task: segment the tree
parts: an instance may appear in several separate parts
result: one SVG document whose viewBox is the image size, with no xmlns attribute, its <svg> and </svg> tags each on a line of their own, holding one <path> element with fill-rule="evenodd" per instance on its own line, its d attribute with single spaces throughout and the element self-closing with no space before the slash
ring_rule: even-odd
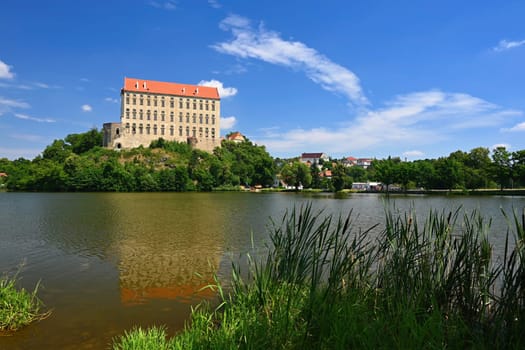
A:
<svg viewBox="0 0 525 350">
<path fill-rule="evenodd" d="M 309 169 L 307 165 L 298 161 L 294 161 L 283 166 L 281 170 L 281 177 L 285 183 L 298 189 L 301 185 L 304 187 L 309 187 L 312 181 L 312 177 Z"/>
<path fill-rule="evenodd" d="M 375 170 L 377 180 L 383 183 L 386 187 L 387 193 L 390 185 L 394 183 L 396 174 L 396 164 L 400 163 L 400 158 L 396 158 L 392 159 L 390 156 L 386 159 L 380 160 L 372 160 L 372 166 Z"/>
<path fill-rule="evenodd" d="M 512 164 L 511 153 L 507 151 L 505 147 L 498 147 L 493 150 L 492 159 L 492 173 L 496 182 L 500 185 L 500 190 L 503 190 L 506 185 L 507 187 L 512 176 Z"/>
<path fill-rule="evenodd" d="M 332 182 L 334 189 L 334 191 L 338 192 L 345 188 L 349 181 L 349 177 L 346 174 L 345 167 L 341 164 L 337 164 L 334 168 L 333 166 L 332 175 Z"/>
</svg>

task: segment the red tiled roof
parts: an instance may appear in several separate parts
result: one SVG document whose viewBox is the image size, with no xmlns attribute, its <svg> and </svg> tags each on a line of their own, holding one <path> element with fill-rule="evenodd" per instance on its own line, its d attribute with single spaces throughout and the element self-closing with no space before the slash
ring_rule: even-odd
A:
<svg viewBox="0 0 525 350">
<path fill-rule="evenodd" d="M 301 158 L 320 158 L 323 154 L 324 153 L 302 153 Z"/>
<path fill-rule="evenodd" d="M 1 172 L 0 175 L 0 177 L 7 177 L 8 176 L 7 173 Z"/>
<path fill-rule="evenodd" d="M 162 82 L 150 80 L 146 80 L 126 77 L 124 80 L 124 86 L 122 90 L 128 92 L 133 92 L 152 93 L 172 95 L 187 97 L 194 97 L 216 99 L 220 99 L 218 89 L 214 87 L 201 86 L 166 82 Z"/>
<path fill-rule="evenodd" d="M 346 158 L 346 159 L 350 161 L 355 161 L 358 159 L 356 158 L 351 156 Z"/>
</svg>

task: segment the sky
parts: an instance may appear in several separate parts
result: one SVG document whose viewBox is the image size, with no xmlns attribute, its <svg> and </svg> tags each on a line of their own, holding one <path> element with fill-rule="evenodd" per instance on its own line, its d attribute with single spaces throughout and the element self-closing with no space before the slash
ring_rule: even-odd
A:
<svg viewBox="0 0 525 350">
<path fill-rule="evenodd" d="M 5 0 L 0 6 L 0 157 L 33 159 L 56 139 L 102 127 L 104 122 L 118 122 L 120 118 L 120 93 L 125 77 L 182 83 L 217 86 L 221 97 L 221 136 L 238 130 L 275 157 L 295 157 L 304 152 L 323 152 L 334 158 L 353 156 L 383 158 L 390 156 L 411 160 L 446 156 L 457 150 L 468 151 L 474 148 L 505 146 L 509 151 L 525 150 L 525 0 L 490 1 L 370 0 L 281 1 L 171 0 L 47 0 Z"/>
</svg>

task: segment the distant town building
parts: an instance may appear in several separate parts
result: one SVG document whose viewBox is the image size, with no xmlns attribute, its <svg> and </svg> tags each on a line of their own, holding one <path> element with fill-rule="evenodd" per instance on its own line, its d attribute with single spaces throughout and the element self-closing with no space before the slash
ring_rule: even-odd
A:
<svg viewBox="0 0 525 350">
<path fill-rule="evenodd" d="M 211 152 L 215 147 L 220 146 L 220 98 L 217 88 L 184 84 L 129 78 L 124 78 L 124 86 L 121 90 L 121 103 L 120 122 L 106 123 L 103 126 L 104 137 L 103 142 L 104 147 L 116 149 L 124 149 L 142 146 L 148 146 L 154 140 L 162 138 L 168 141 L 188 142 L 195 148 Z"/>
<path fill-rule="evenodd" d="M 243 135 L 239 132 L 233 132 L 226 137 L 227 140 L 232 141 L 236 143 L 240 143 L 246 141 L 246 139 L 244 135 Z"/>
<path fill-rule="evenodd" d="M 302 163 L 311 164 L 319 164 L 321 159 L 323 162 L 329 160 L 329 157 L 324 153 L 302 153 L 300 160 Z"/>
<path fill-rule="evenodd" d="M 346 158 L 342 160 L 343 165 L 350 167 L 353 166 L 359 166 L 365 169 L 371 166 L 372 160 L 374 159 L 368 158 L 359 158 L 351 157 L 351 156 Z"/>
</svg>

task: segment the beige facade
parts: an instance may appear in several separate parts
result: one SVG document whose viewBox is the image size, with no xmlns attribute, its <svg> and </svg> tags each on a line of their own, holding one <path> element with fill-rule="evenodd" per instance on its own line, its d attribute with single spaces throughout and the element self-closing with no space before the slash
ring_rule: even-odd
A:
<svg viewBox="0 0 525 350">
<path fill-rule="evenodd" d="M 189 142 L 196 148 L 211 152 L 215 147 L 220 146 L 220 97 L 216 88 L 183 84 L 162 82 L 129 78 L 125 78 L 124 86 L 121 92 L 121 110 L 120 123 L 104 123 L 104 146 L 109 148 L 124 149 L 150 145 L 151 141 L 161 138 L 170 141 Z"/>
</svg>

